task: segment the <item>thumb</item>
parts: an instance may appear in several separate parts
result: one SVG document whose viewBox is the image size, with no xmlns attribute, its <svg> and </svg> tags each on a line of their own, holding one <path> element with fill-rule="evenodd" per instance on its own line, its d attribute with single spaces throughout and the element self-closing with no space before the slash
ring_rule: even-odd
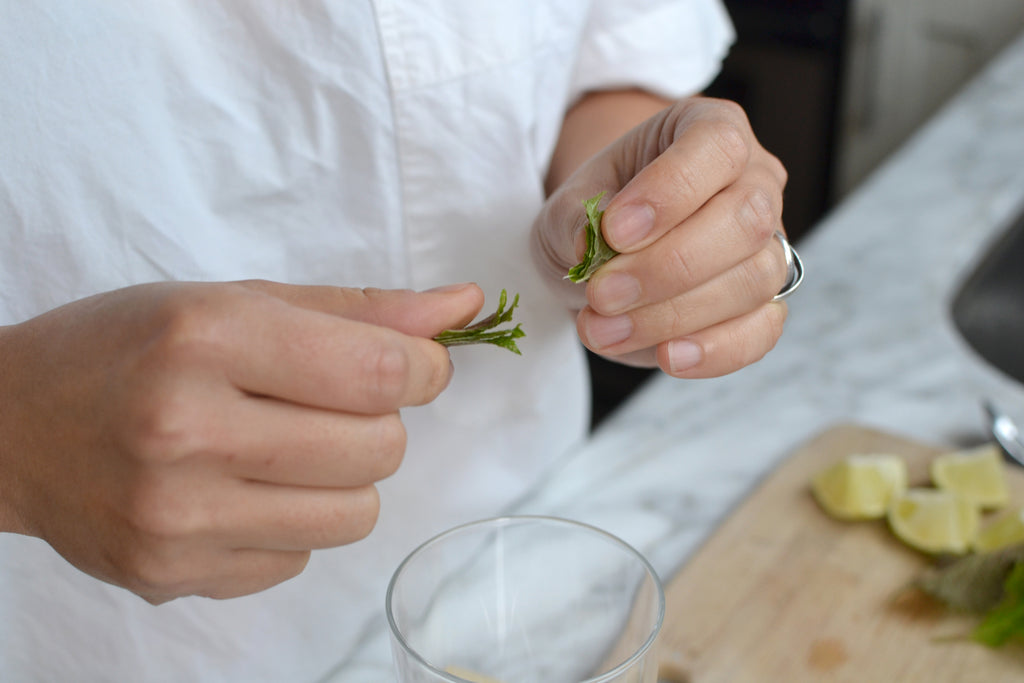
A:
<svg viewBox="0 0 1024 683">
<path fill-rule="evenodd" d="M 266 281 L 244 281 L 241 285 L 285 301 L 292 305 L 396 330 L 408 335 L 432 338 L 445 329 L 461 328 L 473 320 L 482 308 L 484 301 L 483 291 L 473 283 L 451 285 L 421 292 L 404 289 L 390 289 L 295 285 Z"/>
</svg>

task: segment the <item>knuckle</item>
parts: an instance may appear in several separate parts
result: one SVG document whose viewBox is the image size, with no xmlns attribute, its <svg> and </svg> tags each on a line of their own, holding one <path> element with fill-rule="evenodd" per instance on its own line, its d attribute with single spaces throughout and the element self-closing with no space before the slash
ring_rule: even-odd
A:
<svg viewBox="0 0 1024 683">
<path fill-rule="evenodd" d="M 181 408 L 187 404 L 188 378 L 202 372 L 211 360 L 222 355 L 218 339 L 220 322 L 226 316 L 223 307 L 211 301 L 208 297 L 187 294 L 173 297 L 161 303 L 155 314 L 151 333 L 136 353 L 127 360 L 128 365 L 123 386 L 128 402 L 127 409 L 142 417 L 151 419 L 155 425 L 163 424 L 162 419 L 182 414 Z"/>
<path fill-rule="evenodd" d="M 203 347 L 211 343 L 213 332 L 225 306 L 222 302 L 223 296 L 216 294 L 211 290 L 201 290 L 172 297 L 165 301 L 158 312 L 160 326 L 158 335 L 153 346 L 157 350 L 166 353 L 186 353 L 197 347 Z M 229 292 L 243 291 L 242 286 L 224 286 Z"/>
<path fill-rule="evenodd" d="M 363 540 L 370 534 L 376 525 L 380 510 L 380 497 L 377 488 L 370 484 L 354 492 L 359 496 L 359 500 L 348 520 L 351 541 Z"/>
<path fill-rule="evenodd" d="M 764 299 L 766 289 L 771 289 L 771 297 L 781 289 L 785 275 L 783 266 L 777 254 L 768 248 L 758 252 L 745 263 L 746 275 L 746 281 L 748 285 L 748 290 L 753 300 L 760 301 Z"/>
<path fill-rule="evenodd" d="M 775 229 L 775 210 L 772 196 L 764 189 L 760 187 L 754 187 L 745 191 L 737 215 L 737 221 L 741 229 L 750 235 L 752 239 L 759 243 L 767 241 L 773 234 Z"/>
<path fill-rule="evenodd" d="M 201 450 L 204 437 L 196 412 L 195 402 L 189 393 L 174 382 L 158 391 L 153 391 L 135 399 L 127 414 L 122 434 L 123 442 L 132 457 L 149 464 L 165 464 L 181 460 L 190 454 Z"/>
<path fill-rule="evenodd" d="M 377 313 L 375 307 L 389 292 L 381 288 L 371 287 L 363 288 L 329 288 L 328 290 L 334 298 L 333 304 L 338 310 L 347 312 L 355 310 L 360 312 L 359 317 L 368 321 L 373 322 Z"/>
<path fill-rule="evenodd" d="M 764 249 L 741 263 L 738 273 L 738 280 L 743 301 L 753 306 L 762 304 L 767 297 L 774 296 L 782 286 L 779 274 L 781 264 L 778 261 L 778 255 L 768 249 Z"/>
<path fill-rule="evenodd" d="M 785 303 L 780 303 L 767 306 L 766 315 L 768 319 L 766 328 L 767 332 L 769 345 L 766 351 L 772 349 L 781 338 L 783 334 L 785 322 L 788 315 L 788 308 Z"/>
<path fill-rule="evenodd" d="M 750 150 L 744 124 L 745 120 L 727 116 L 708 121 L 706 133 L 708 139 L 715 147 L 724 160 L 732 166 L 737 168 L 743 165 L 749 157 Z"/>
<path fill-rule="evenodd" d="M 197 505 L 185 503 L 177 494 L 177 488 L 161 477 L 150 477 L 149 481 L 135 486 L 132 493 L 129 497 L 124 512 L 126 520 L 142 543 L 151 547 L 168 545 L 193 534 L 202 526 L 202 515 Z"/>
<path fill-rule="evenodd" d="M 376 420 L 378 427 L 375 441 L 377 449 L 373 462 L 375 469 L 374 480 L 381 480 L 394 474 L 399 468 L 403 459 L 407 443 L 407 433 L 398 413 L 393 413 L 381 417 Z"/>
<path fill-rule="evenodd" d="M 789 174 L 787 169 L 780 159 L 771 153 L 765 152 L 767 156 L 767 163 L 769 171 L 779 182 L 781 187 L 785 187 L 788 182 Z"/>
<path fill-rule="evenodd" d="M 682 289 L 687 289 L 697 284 L 697 276 L 698 270 L 697 265 L 686 251 L 679 246 L 675 245 L 664 251 L 664 257 L 668 271 L 675 274 L 674 280 L 680 284 Z"/>
<path fill-rule="evenodd" d="M 308 549 L 304 551 L 291 551 L 284 555 L 277 575 L 273 579 L 273 585 L 289 580 L 304 572 L 311 558 L 312 554 Z"/>
<path fill-rule="evenodd" d="M 139 592 L 138 594 L 152 606 L 159 606 L 168 602 L 175 598 L 165 595 L 159 595 L 148 593 Z"/>
<path fill-rule="evenodd" d="M 728 99 L 714 99 L 713 101 L 717 106 L 722 116 L 734 121 L 736 125 L 741 126 L 748 125 L 748 118 L 745 110 L 738 102 Z"/>
<path fill-rule="evenodd" d="M 451 381 L 453 368 L 450 357 L 445 350 L 432 362 L 428 389 L 428 395 L 424 400 L 425 402 L 437 397 L 448 385 Z"/>
<path fill-rule="evenodd" d="M 252 566 L 236 568 L 229 580 L 208 581 L 196 590 L 194 594 L 216 600 L 225 600 L 244 596 L 262 591 L 294 578 L 303 572 L 311 559 L 311 551 L 262 551 L 253 557 Z"/>
<path fill-rule="evenodd" d="M 682 196 L 695 200 L 702 199 L 701 178 L 703 171 L 699 164 L 687 163 L 681 163 L 672 165 L 667 175 L 670 183 Z"/>
<path fill-rule="evenodd" d="M 695 316 L 698 312 L 692 298 L 684 296 L 670 298 L 667 303 L 669 314 L 673 322 L 669 335 L 675 337 L 682 337 L 692 332 L 693 322 Z"/>
<path fill-rule="evenodd" d="M 275 288 L 279 286 L 279 284 L 266 279 L 256 278 L 249 278 L 247 279 L 239 280 L 234 282 L 238 287 L 262 293 L 271 291 Z"/>
<path fill-rule="evenodd" d="M 113 560 L 126 587 L 142 596 L 158 597 L 161 601 L 190 593 L 188 587 L 196 578 L 186 550 L 189 539 L 205 526 L 203 514 L 196 505 L 191 505 L 177 495 L 177 488 L 165 480 L 153 479 L 134 486 L 131 494 L 121 512 L 126 529 L 124 551 Z"/>
<path fill-rule="evenodd" d="M 337 290 L 344 302 L 346 306 L 358 306 L 369 303 L 378 294 L 380 290 L 373 288 L 346 288 Z"/>
<path fill-rule="evenodd" d="M 724 344 L 720 346 L 725 363 L 723 371 L 730 372 L 743 367 L 758 359 L 757 348 L 746 335 L 743 331 L 734 329 L 729 332 Z"/>
<path fill-rule="evenodd" d="M 123 574 L 125 587 L 139 595 L 148 596 L 146 600 L 163 602 L 170 598 L 188 594 L 187 587 L 192 578 L 185 564 L 176 560 L 166 552 L 161 552 L 143 547 L 121 559 L 120 569 Z"/>
<path fill-rule="evenodd" d="M 759 334 L 750 334 L 745 330 L 735 330 L 728 343 L 731 367 L 736 368 L 744 367 L 762 359 L 768 352 L 772 350 L 781 336 L 785 314 L 784 307 L 765 305 L 758 312 L 755 319 Z"/>
<path fill-rule="evenodd" d="M 377 345 L 369 350 L 369 357 L 365 366 L 369 369 L 371 391 L 382 404 L 391 406 L 400 404 L 407 390 L 411 363 L 405 349 L 394 344 Z"/>
<path fill-rule="evenodd" d="M 256 590 L 272 587 L 294 578 L 304 572 L 312 556 L 312 552 L 308 550 L 280 552 L 275 554 L 273 563 L 259 579 L 259 583 Z M 233 593 L 224 597 L 237 597 L 239 593 L 237 588 L 233 586 L 227 586 Z M 244 592 L 246 593 L 255 592 L 252 588 Z"/>
<path fill-rule="evenodd" d="M 311 551 L 307 550 L 297 551 L 277 552 L 269 566 L 253 581 L 248 581 L 239 586 L 237 582 L 233 582 L 215 587 L 217 594 L 212 596 L 216 599 L 225 599 L 238 597 L 261 591 L 291 580 L 303 573 L 307 567 L 312 555 Z"/>
</svg>

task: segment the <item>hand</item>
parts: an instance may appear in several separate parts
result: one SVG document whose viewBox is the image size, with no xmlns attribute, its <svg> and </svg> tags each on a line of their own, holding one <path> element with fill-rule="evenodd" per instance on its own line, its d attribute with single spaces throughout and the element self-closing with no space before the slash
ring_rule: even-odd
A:
<svg viewBox="0 0 1024 683">
<path fill-rule="evenodd" d="M 447 349 L 428 339 L 443 329 L 467 324 L 483 305 L 482 291 L 470 285 L 429 293 L 291 286 L 265 282 L 221 284 L 157 284 L 137 286 L 78 301 L 18 325 L 0 329 L 0 395 L 5 396 L 0 418 L 0 529 L 42 537 L 69 562 L 95 577 L 128 588 L 153 603 L 191 594 L 222 598 L 257 592 L 302 572 L 312 549 L 342 545 L 364 537 L 375 523 L 379 503 L 373 483 L 394 473 L 402 458 L 406 440 L 398 409 L 431 401 L 446 387 L 452 370 Z"/>
<path fill-rule="evenodd" d="M 678 103 L 653 116 L 582 164 L 551 196 L 534 224 L 534 244 L 541 266 L 555 281 L 583 256 L 583 200 L 606 190 L 609 195 L 601 229 L 608 244 L 621 253 L 600 269 L 584 287 L 566 282 L 563 287 L 570 305 L 580 308 L 577 325 L 581 340 L 592 351 L 628 364 L 659 367 L 671 376 L 696 378 L 727 374 L 761 358 L 779 339 L 786 314 L 786 304 L 770 300 L 784 286 L 787 275 L 783 251 L 773 232 L 781 230 L 782 194 L 787 175 L 780 162 L 758 143 L 742 110 L 732 102 L 695 97 Z"/>
</svg>

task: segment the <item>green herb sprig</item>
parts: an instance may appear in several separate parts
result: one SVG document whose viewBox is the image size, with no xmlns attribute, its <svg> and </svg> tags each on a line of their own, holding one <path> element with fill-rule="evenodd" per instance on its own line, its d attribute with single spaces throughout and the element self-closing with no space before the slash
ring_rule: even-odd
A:
<svg viewBox="0 0 1024 683">
<path fill-rule="evenodd" d="M 570 268 L 565 278 L 577 283 L 586 281 L 605 263 L 619 253 L 611 248 L 604 239 L 601 230 L 601 222 L 603 218 L 604 210 L 598 210 L 598 206 L 606 192 L 602 192 L 595 196 L 583 201 L 583 204 L 587 218 L 587 224 L 585 228 L 585 236 L 586 242 L 585 253 L 581 262 Z"/>
<path fill-rule="evenodd" d="M 495 328 L 512 320 L 514 310 L 519 304 L 519 294 L 515 295 L 510 305 L 506 309 L 507 299 L 507 291 L 503 289 L 500 295 L 499 304 L 495 313 L 465 328 L 454 330 L 446 330 L 435 336 L 434 340 L 448 347 L 461 345 L 482 344 L 490 344 L 504 348 L 518 355 L 522 355 L 515 340 L 525 336 L 521 323 L 513 327 L 500 330 Z"/>
<path fill-rule="evenodd" d="M 1001 646 L 1011 639 L 1024 639 L 1024 563 L 1018 562 L 1013 567 L 1005 581 L 1003 597 L 998 604 L 986 613 L 983 619 L 970 634 L 972 639 L 993 648 Z"/>
</svg>

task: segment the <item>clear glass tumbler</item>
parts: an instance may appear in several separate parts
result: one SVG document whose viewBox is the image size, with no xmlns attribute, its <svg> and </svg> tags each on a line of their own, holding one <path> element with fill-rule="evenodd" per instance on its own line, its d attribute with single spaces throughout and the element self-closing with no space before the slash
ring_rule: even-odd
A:
<svg viewBox="0 0 1024 683">
<path fill-rule="evenodd" d="M 664 618 L 664 597 L 660 581 L 648 561 L 622 540 L 591 526 L 557 518 L 525 516 L 497 518 L 456 527 L 422 544 L 395 571 L 387 591 L 386 606 L 398 683 L 655 683 L 658 675 L 653 645 Z"/>
</svg>

